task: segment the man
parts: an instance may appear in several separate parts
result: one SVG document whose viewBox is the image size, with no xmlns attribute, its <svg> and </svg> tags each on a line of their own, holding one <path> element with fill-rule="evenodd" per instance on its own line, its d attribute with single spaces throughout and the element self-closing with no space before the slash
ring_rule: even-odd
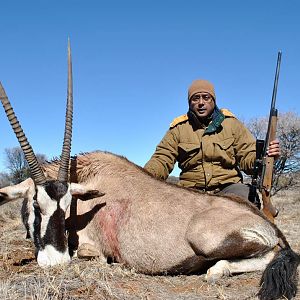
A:
<svg viewBox="0 0 300 300">
<path fill-rule="evenodd" d="M 212 193 L 233 193 L 250 200 L 260 207 L 258 195 L 255 199 L 249 199 L 249 185 L 243 184 L 242 171 L 250 175 L 252 172 L 256 156 L 256 141 L 247 128 L 229 111 L 225 109 L 219 109 L 216 104 L 216 97 L 213 84 L 205 80 L 194 80 L 188 91 L 188 97 L 189 109 L 188 113 L 175 119 L 171 124 L 169 129 L 157 147 L 155 152 L 145 166 L 145 169 L 156 177 L 165 180 L 173 169 L 176 160 L 181 171 L 179 185 Z M 280 149 L 278 139 L 270 143 L 268 151 L 268 155 L 277 158 L 280 154 Z"/>
</svg>

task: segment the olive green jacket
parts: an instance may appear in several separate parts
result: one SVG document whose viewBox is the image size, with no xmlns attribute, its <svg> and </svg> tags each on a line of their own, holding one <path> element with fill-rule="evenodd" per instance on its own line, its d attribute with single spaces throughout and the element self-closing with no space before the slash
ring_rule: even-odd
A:
<svg viewBox="0 0 300 300">
<path fill-rule="evenodd" d="M 220 123 L 212 132 L 208 132 L 206 127 L 199 123 L 197 124 L 190 115 L 184 115 L 177 118 L 172 122 L 169 129 L 157 147 L 155 152 L 144 168 L 156 177 L 166 179 L 173 169 L 176 162 L 176 160 L 181 171 L 179 184 L 186 187 L 193 187 L 214 189 L 224 184 L 242 182 L 241 170 L 250 175 L 254 165 L 256 153 L 255 140 L 248 129 L 228 110 L 217 110 L 222 116 Z"/>
</svg>

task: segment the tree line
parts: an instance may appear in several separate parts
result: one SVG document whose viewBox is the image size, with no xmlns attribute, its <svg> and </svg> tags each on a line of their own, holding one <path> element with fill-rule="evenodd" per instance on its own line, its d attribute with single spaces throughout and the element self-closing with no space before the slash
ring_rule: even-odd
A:
<svg viewBox="0 0 300 300">
<path fill-rule="evenodd" d="M 277 126 L 277 138 L 279 139 L 281 148 L 281 156 L 275 163 L 274 170 L 272 194 L 276 194 L 278 191 L 292 187 L 299 183 L 300 173 L 300 116 L 294 112 L 288 112 L 279 114 Z M 8 171 L 6 172 L 0 172 L 0 187 L 19 183 L 29 177 L 30 177 L 30 171 L 23 152 L 19 147 L 5 149 L 4 157 L 5 165 Z M 268 123 L 268 117 L 262 117 L 260 118 L 254 118 L 245 123 L 255 138 L 260 139 L 265 139 Z M 45 154 L 36 154 L 37 158 L 40 163 L 46 162 L 47 158 Z M 172 177 L 168 181 L 177 182 L 176 178 Z"/>
<path fill-rule="evenodd" d="M 289 188 L 299 184 L 300 178 L 300 116 L 294 112 L 279 113 L 277 125 L 277 138 L 280 142 L 281 151 L 281 155 L 278 160 L 275 161 L 272 188 L 272 195 L 276 194 L 280 190 Z M 268 124 L 268 117 L 264 117 L 260 118 L 255 118 L 250 120 L 246 125 L 257 140 L 258 139 L 264 139 L 266 135 Z"/>
<path fill-rule="evenodd" d="M 4 157 L 5 165 L 8 171 L 6 172 L 0 172 L 0 188 L 9 185 L 17 184 L 30 177 L 30 169 L 26 160 L 23 152 L 20 147 L 15 147 L 11 148 L 6 148 L 4 151 Z M 47 158 L 45 154 L 36 153 L 37 160 L 42 164 L 46 162 Z"/>
</svg>

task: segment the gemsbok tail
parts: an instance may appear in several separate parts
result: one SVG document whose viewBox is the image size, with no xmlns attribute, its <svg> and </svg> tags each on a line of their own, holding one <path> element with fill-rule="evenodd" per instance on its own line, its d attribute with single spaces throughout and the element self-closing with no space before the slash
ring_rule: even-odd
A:
<svg viewBox="0 0 300 300">
<path fill-rule="evenodd" d="M 284 296 L 284 299 L 292 299 L 296 295 L 297 291 L 297 268 L 300 262 L 300 256 L 291 249 L 289 245 L 285 248 L 280 250 L 274 258 L 268 265 L 265 270 L 262 276 L 260 284 L 261 288 L 258 294 L 259 299 L 264 300 L 274 300 Z"/>
</svg>

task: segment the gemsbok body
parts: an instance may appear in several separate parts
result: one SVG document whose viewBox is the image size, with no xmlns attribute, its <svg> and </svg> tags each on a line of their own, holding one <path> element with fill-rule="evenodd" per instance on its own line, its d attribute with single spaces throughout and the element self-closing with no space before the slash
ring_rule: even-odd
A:
<svg viewBox="0 0 300 300">
<path fill-rule="evenodd" d="M 40 166 L 35 159 L 34 168 L 30 160 L 33 155 L 26 154 L 29 144 L 22 146 L 24 138 L 19 139 L 21 130 L 2 86 L 0 87 L 0 97 L 21 145 L 32 172 L 32 177 L 17 185 L 0 189 L 0 204 L 19 198 L 24 198 L 23 218 L 29 235 L 33 240 L 36 248 L 38 265 L 51 266 L 69 261 L 72 254 L 77 253 L 77 257 L 100 257 L 105 261 L 120 262 L 137 271 L 147 274 L 185 274 L 208 271 L 206 277 L 209 282 L 213 282 L 224 276 L 236 273 L 264 270 L 259 295 L 260 299 L 276 299 L 283 296 L 289 299 L 296 295 L 297 283 L 297 267 L 300 261 L 299 256 L 290 247 L 281 231 L 273 224 L 255 207 L 243 199 L 233 196 L 223 196 L 209 195 L 157 180 L 141 168 L 122 157 L 106 152 L 93 152 L 79 155 L 70 159 L 71 131 L 71 122 L 67 123 L 65 137 L 68 145 L 59 160 Z M 67 107 L 66 120 L 71 120 L 71 107 L 70 103 Z M 71 84 L 69 80 L 68 103 L 72 102 L 71 91 Z M 65 231 L 68 230 L 68 244 Z M 71 73 L 69 64 L 69 78 Z"/>
</svg>

